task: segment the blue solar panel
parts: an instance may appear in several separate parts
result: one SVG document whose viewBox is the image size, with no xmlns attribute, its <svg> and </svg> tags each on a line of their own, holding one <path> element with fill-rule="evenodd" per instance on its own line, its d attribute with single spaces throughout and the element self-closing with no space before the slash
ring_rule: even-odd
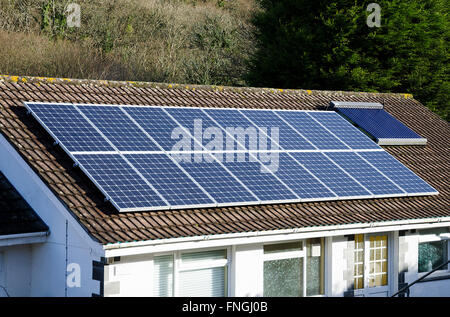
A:
<svg viewBox="0 0 450 317">
<path fill-rule="evenodd" d="M 402 123 L 388 113 L 383 109 L 346 108 L 337 108 L 338 112 L 342 114 L 377 139 L 390 139 L 394 138 L 409 139 L 414 139 L 416 138 L 421 139 L 422 137 L 407 127 Z"/>
<path fill-rule="evenodd" d="M 277 114 L 290 124 L 291 126 L 299 132 L 319 149 L 348 149 L 348 147 L 319 124 L 310 117 L 306 112 L 292 111 L 275 111 L 276 115 Z"/>
<path fill-rule="evenodd" d="M 33 114 L 76 160 L 84 171 L 120 211 L 178 208 L 190 208 L 220 205 L 243 205 L 263 203 L 359 198 L 369 198 L 373 195 L 386 196 L 437 193 L 434 189 L 388 154 L 361 132 L 334 112 L 322 112 L 184 108 L 83 105 L 52 105 L 31 103 L 26 105 Z M 187 146 L 177 153 L 173 152 L 180 136 L 180 131 L 184 132 L 188 140 Z M 277 148 L 262 130 L 272 136 L 273 128 L 278 128 L 279 134 L 275 141 L 282 146 Z M 236 139 L 245 144 L 245 148 L 236 144 Z M 191 136 L 197 139 L 201 144 L 193 143 Z M 97 154 L 80 154 L 93 151 Z M 98 153 L 116 151 L 117 147 L 118 153 Z M 243 150 L 255 150 L 251 154 Z M 162 149 L 171 153 L 161 153 Z"/>
<path fill-rule="evenodd" d="M 29 109 L 37 116 L 53 135 L 58 140 L 66 147 L 68 151 L 74 152 L 79 151 L 111 151 L 115 150 L 108 143 L 72 105 L 44 104 L 28 104 Z"/>
<path fill-rule="evenodd" d="M 340 169 L 321 153 L 314 152 L 308 153 L 295 152 L 290 154 L 317 177 L 333 191 L 339 196 L 343 197 L 367 196 L 371 194 L 368 192 Z"/>
<path fill-rule="evenodd" d="M 359 154 L 372 164 L 383 173 L 401 187 L 409 194 L 426 193 L 436 193 L 438 192 L 419 177 L 389 154 L 386 152 L 360 152 Z"/>
<path fill-rule="evenodd" d="M 259 136 L 258 129 L 235 109 L 204 109 L 204 111 L 216 121 L 219 125 L 221 127 L 228 132 L 227 136 L 228 140 L 234 140 L 236 141 L 231 143 L 234 144 L 232 149 L 237 150 L 257 150 L 259 141 L 258 134 Z M 231 146 L 227 146 L 226 149 L 231 150 Z M 238 146 L 238 142 L 243 146 Z M 230 139 L 230 135 L 233 137 Z"/>
<path fill-rule="evenodd" d="M 167 207 L 167 205 L 159 196 L 131 166 L 118 154 L 83 154 L 81 155 L 74 155 L 80 165 L 101 189 L 111 200 L 118 208 L 123 210 L 136 208 Z"/>
<path fill-rule="evenodd" d="M 326 154 L 331 159 L 352 176 L 366 188 L 374 194 L 377 195 L 401 194 L 404 192 L 391 181 L 381 174 L 374 168 L 355 153 L 349 152 L 331 152 Z"/>
<path fill-rule="evenodd" d="M 290 127 L 279 117 L 272 111 L 268 110 L 239 110 L 245 116 L 257 126 L 261 128 L 265 129 L 266 134 L 274 138 L 276 137 L 270 132 L 275 128 L 279 129 L 278 130 L 277 142 L 283 150 L 310 150 L 315 148 L 297 132 Z M 270 145 L 270 140 L 267 144 L 267 149 Z"/>
<path fill-rule="evenodd" d="M 291 200 L 298 199 L 296 195 L 294 194 L 285 186 L 266 168 L 262 167 L 260 163 L 251 161 L 248 154 L 246 154 L 245 160 L 241 162 L 224 162 L 223 164 L 237 177 L 262 201 L 287 200 Z"/>
<path fill-rule="evenodd" d="M 100 131 L 121 151 L 159 151 L 158 146 L 154 143 L 122 112 L 119 107 L 103 106 L 95 106 L 79 106 L 79 108 Z"/>
<path fill-rule="evenodd" d="M 178 163 L 219 203 L 233 203 L 246 202 L 250 203 L 259 201 L 254 196 L 227 171 L 216 161 L 208 154 L 204 154 L 205 160 L 201 162 L 190 162 L 182 161 Z"/>
<path fill-rule="evenodd" d="M 210 205 L 215 204 L 199 187 L 165 154 L 131 154 L 125 156 L 128 160 L 156 189 L 168 202 L 171 206 L 184 205 Z"/>
<path fill-rule="evenodd" d="M 226 150 L 230 151 L 237 150 L 244 150 L 244 147 L 238 147 L 233 140 L 229 138 L 232 142 L 227 145 L 227 138 L 226 133 L 199 108 L 166 108 L 166 111 L 182 126 L 188 129 L 191 134 L 197 141 L 194 145 L 196 150 L 201 150 L 200 143 L 208 150 L 224 151 Z"/>
<path fill-rule="evenodd" d="M 273 173 L 278 177 L 292 190 L 302 199 L 336 198 L 336 196 L 314 177 L 286 153 L 280 153 L 278 170 Z"/>
<path fill-rule="evenodd" d="M 177 130 L 175 129 L 179 127 L 177 123 L 170 118 L 161 108 L 151 107 L 125 107 L 123 109 L 145 130 L 165 151 L 171 151 L 179 136 L 177 135 L 172 136 L 172 132 Z"/>
<path fill-rule="evenodd" d="M 380 149 L 380 147 L 366 135 L 357 128 L 352 125 L 346 120 L 334 112 L 321 112 L 308 112 L 308 114 L 318 121 L 329 130 L 333 132 L 338 138 L 349 146 L 353 149 Z"/>
</svg>

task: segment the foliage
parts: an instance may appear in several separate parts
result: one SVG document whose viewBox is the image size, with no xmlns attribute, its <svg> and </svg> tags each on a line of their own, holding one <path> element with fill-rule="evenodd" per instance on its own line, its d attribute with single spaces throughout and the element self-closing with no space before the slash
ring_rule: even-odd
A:
<svg viewBox="0 0 450 317">
<path fill-rule="evenodd" d="M 242 79 L 247 71 L 246 61 L 253 48 L 253 35 L 249 15 L 243 14 L 247 7 L 241 8 L 241 4 L 247 5 L 245 0 L 223 2 L 215 0 L 184 0 L 46 0 L 0 0 L 0 57 L 9 57 L 0 59 L 0 73 L 57 77 L 67 77 L 202 84 L 235 85 L 245 85 Z M 81 6 L 81 27 L 67 27 L 67 5 L 73 1 Z M 100 67 L 93 66 L 92 61 L 96 62 Z M 35 58 L 29 53 L 35 51 Z M 54 64 L 48 59 L 54 58 Z M 42 51 L 36 52 L 38 46 Z"/>
<path fill-rule="evenodd" d="M 449 4 L 446 0 L 419 0 L 411 1 L 391 0 L 381 0 L 377 1 L 381 8 L 381 27 L 368 27 L 366 23 L 367 17 L 370 13 L 366 9 L 368 4 L 373 1 L 347 0 L 328 1 L 322 0 L 311 1 L 305 0 L 259 0 L 263 10 L 257 13 L 253 21 L 257 29 L 257 51 L 251 62 L 251 71 L 248 77 L 250 85 L 290 88 L 391 92 L 407 92 L 449 121 L 450 116 L 449 85 L 449 37 L 450 33 Z"/>
</svg>

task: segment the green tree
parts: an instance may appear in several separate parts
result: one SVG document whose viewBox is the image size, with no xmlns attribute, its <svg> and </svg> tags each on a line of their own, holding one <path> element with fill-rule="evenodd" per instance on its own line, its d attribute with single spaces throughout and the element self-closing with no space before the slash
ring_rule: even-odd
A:
<svg viewBox="0 0 450 317">
<path fill-rule="evenodd" d="M 247 79 L 251 85 L 284 88 L 292 88 L 365 91 L 374 92 L 410 92 L 420 101 L 447 120 L 450 118 L 449 48 L 450 36 L 449 2 L 445 0 L 416 0 L 412 1 L 392 0 L 376 0 L 381 9 L 381 27 L 369 27 L 366 22 L 368 16 L 373 12 L 367 11 L 368 4 L 374 1 L 344 0 L 331 1 L 327 0 L 259 0 L 262 9 L 255 14 L 253 21 L 257 31 L 258 49 L 251 61 L 251 69 Z"/>
</svg>

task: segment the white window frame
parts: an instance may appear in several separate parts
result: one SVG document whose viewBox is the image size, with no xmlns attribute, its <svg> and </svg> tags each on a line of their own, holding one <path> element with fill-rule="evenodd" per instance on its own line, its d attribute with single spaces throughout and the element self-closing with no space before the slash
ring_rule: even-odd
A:
<svg viewBox="0 0 450 317">
<path fill-rule="evenodd" d="M 438 235 L 436 234 L 420 234 L 420 230 L 418 230 L 417 261 L 418 264 L 419 254 L 419 244 L 423 243 L 432 242 L 447 241 L 447 260 L 449 260 L 450 258 L 450 232 L 442 233 Z M 429 276 L 431 277 L 444 276 L 448 276 L 450 272 L 450 264 L 448 264 L 447 267 L 436 271 Z M 430 272 L 418 272 L 418 276 L 419 278 L 429 273 Z"/>
<path fill-rule="evenodd" d="M 282 260 L 286 259 L 303 258 L 303 297 L 326 297 L 327 291 L 327 261 L 326 263 L 327 255 L 327 241 L 326 237 L 317 237 L 323 240 L 323 248 L 324 274 L 322 282 L 324 286 L 324 294 L 315 295 L 307 296 L 307 254 L 306 250 L 307 244 L 307 240 L 311 238 L 299 240 L 291 241 L 278 241 L 276 242 L 263 244 L 262 247 L 264 250 L 264 246 L 275 245 L 279 244 L 292 243 L 302 243 L 302 249 L 297 251 L 276 251 L 268 253 L 264 253 L 263 249 L 263 266 L 266 261 Z M 264 294 L 264 277 L 262 283 L 262 290 Z"/>
<path fill-rule="evenodd" d="M 214 247 L 212 248 L 205 248 L 199 249 L 170 252 L 158 253 L 153 255 L 152 259 L 152 263 L 155 257 L 171 255 L 173 256 L 173 282 L 172 295 L 168 297 L 179 297 L 180 295 L 179 280 L 180 282 L 180 273 L 184 271 L 212 268 L 219 267 L 226 267 L 225 278 L 225 290 L 226 292 L 225 297 L 230 296 L 230 283 L 231 255 L 231 247 Z M 218 259 L 207 261 L 202 261 L 202 263 L 197 264 L 193 263 L 185 264 L 182 263 L 181 255 L 187 253 L 196 253 L 210 251 L 214 251 L 217 250 L 226 250 L 226 259 Z M 152 285 L 152 294 L 154 294 L 155 285 Z M 152 278 L 154 273 L 153 264 L 152 266 Z"/>
</svg>

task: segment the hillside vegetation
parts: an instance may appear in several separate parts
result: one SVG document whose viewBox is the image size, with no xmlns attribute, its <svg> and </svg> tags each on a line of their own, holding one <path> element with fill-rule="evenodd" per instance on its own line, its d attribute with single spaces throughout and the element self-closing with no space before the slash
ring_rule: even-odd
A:
<svg viewBox="0 0 450 317">
<path fill-rule="evenodd" d="M 246 62 L 254 47 L 250 19 L 253 6 L 251 1 L 226 1 L 96 0 L 59 1 L 51 0 L 0 0 L 0 72 L 20 75 L 140 81 L 167 82 L 202 84 L 244 85 L 243 77 L 247 70 Z M 68 27 L 65 10 L 68 4 L 74 2 L 79 4 L 81 9 L 81 27 Z"/>
<path fill-rule="evenodd" d="M 414 97 L 448 121 L 450 117 L 450 50 L 450 2 L 445 0 L 377 0 L 381 10 L 381 27 L 369 27 L 366 23 L 369 13 L 367 7 L 371 0 L 332 0 L 322 1 L 300 0 L 0 0 L 0 74 L 58 77 L 242 86 L 260 86 L 278 88 L 412 93 Z M 66 10 L 71 2 L 81 6 L 81 27 L 69 27 Z"/>
</svg>

